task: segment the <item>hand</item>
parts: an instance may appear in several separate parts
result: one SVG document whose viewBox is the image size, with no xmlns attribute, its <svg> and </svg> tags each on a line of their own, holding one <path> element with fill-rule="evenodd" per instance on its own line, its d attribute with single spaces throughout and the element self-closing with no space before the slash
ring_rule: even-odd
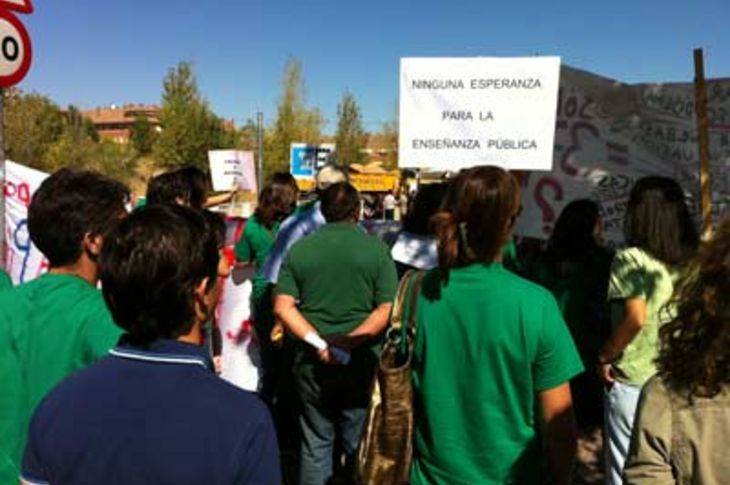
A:
<svg viewBox="0 0 730 485">
<path fill-rule="evenodd" d="M 330 352 L 328 348 L 317 351 L 318 356 L 320 361 L 325 364 L 332 365 L 341 365 L 341 363 L 334 358 Z"/>
<path fill-rule="evenodd" d="M 284 328 L 282 323 L 277 321 L 274 325 L 270 333 L 270 339 L 274 347 L 279 348 L 283 347 L 284 333 Z"/>
<path fill-rule="evenodd" d="M 330 345 L 351 353 L 354 350 L 363 344 L 368 338 L 363 336 L 337 335 L 332 335 L 323 338 L 327 341 L 328 345 Z"/>
<path fill-rule="evenodd" d="M 219 355 L 213 357 L 212 362 L 213 360 L 214 369 L 215 373 L 219 375 L 222 373 L 222 357 Z"/>
<path fill-rule="evenodd" d="M 598 364 L 597 369 L 598 374 L 599 378 L 603 384 L 607 387 L 611 387 L 615 381 L 615 377 L 613 371 L 612 365 L 609 363 L 605 364 Z"/>
</svg>

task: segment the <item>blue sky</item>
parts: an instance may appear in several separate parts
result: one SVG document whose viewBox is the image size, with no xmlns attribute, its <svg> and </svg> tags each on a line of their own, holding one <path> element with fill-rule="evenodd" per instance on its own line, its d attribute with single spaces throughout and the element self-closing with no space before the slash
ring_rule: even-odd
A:
<svg viewBox="0 0 730 485">
<path fill-rule="evenodd" d="M 615 0 L 611 2 L 546 0 L 501 1 L 477 0 L 376 0 L 356 2 L 349 0 L 128 0 L 34 0 L 35 13 L 21 16 L 33 40 L 34 58 L 30 73 L 19 87 L 44 93 L 61 105 L 73 104 L 83 108 L 132 102 L 159 103 L 163 75 L 180 60 L 193 61 L 202 92 L 219 115 L 241 122 L 263 109 L 267 123 L 274 121 L 283 65 L 288 57 L 298 57 L 303 64 L 309 104 L 321 108 L 328 121 L 326 132 L 334 132 L 337 104 L 345 88 L 354 93 L 361 105 L 367 130 L 376 130 L 396 114 L 399 58 L 410 56 L 505 56 L 558 55 L 569 65 L 628 82 L 689 81 L 693 76 L 692 48 L 704 47 L 707 77 L 730 77 L 730 0 Z"/>
</svg>

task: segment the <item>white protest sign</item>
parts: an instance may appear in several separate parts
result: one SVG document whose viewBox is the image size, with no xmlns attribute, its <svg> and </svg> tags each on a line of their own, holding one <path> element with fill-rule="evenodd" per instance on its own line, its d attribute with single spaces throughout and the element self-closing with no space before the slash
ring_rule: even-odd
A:
<svg viewBox="0 0 730 485">
<path fill-rule="evenodd" d="M 238 189 L 256 192 L 257 187 L 254 163 L 254 156 L 253 152 L 236 150 L 214 150 L 208 152 L 211 174 L 213 185 L 213 190 L 218 191 L 228 191 L 235 185 Z"/>
<path fill-rule="evenodd" d="M 623 221 L 631 188 L 639 178 L 649 175 L 672 177 L 680 183 L 686 192 L 693 214 L 699 215 L 700 186 L 694 88 L 693 83 L 656 83 L 631 85 L 563 65 L 561 73 L 554 151 L 554 167 L 551 172 L 527 173 L 523 179 L 522 213 L 515 231 L 520 236 L 544 239 L 549 237 L 562 209 L 571 201 L 580 198 L 590 198 L 599 204 L 604 226 L 604 238 L 611 246 L 623 243 Z M 730 79 L 707 80 L 709 134 L 712 177 L 713 215 L 716 220 L 720 219 L 730 205 Z"/>
<path fill-rule="evenodd" d="M 244 268 L 233 270 L 237 274 L 232 274 L 227 277 L 221 291 L 217 315 L 217 321 L 221 333 L 222 343 L 221 355 L 222 363 L 221 377 L 239 387 L 254 392 L 258 391 L 262 374 L 261 361 L 258 341 L 252 323 L 253 318 L 251 301 L 252 289 L 252 280 L 255 274 L 255 269 L 252 265 Z"/>
<path fill-rule="evenodd" d="M 477 165 L 495 165 L 510 169 L 531 170 L 551 170 L 552 163 L 560 64 L 559 57 L 534 57 L 526 58 L 401 58 L 400 93 L 399 167 L 454 171 Z"/>
<path fill-rule="evenodd" d="M 34 279 L 47 270 L 48 265 L 43 255 L 30 240 L 27 221 L 28 215 L 28 208 L 33 194 L 49 174 L 6 160 L 5 169 L 4 194 L 5 198 L 5 233 L 4 238 L 6 254 L 6 269 L 15 285 Z"/>
</svg>

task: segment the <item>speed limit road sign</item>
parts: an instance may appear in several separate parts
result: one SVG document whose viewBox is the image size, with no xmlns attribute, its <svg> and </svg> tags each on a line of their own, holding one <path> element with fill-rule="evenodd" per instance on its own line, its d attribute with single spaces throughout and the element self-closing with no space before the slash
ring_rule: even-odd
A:
<svg viewBox="0 0 730 485">
<path fill-rule="evenodd" d="M 10 87 L 20 82 L 28 72 L 31 63 L 32 53 L 31 40 L 25 27 L 15 15 L 8 11 L 4 10 L 0 10 L 0 87 Z"/>
</svg>

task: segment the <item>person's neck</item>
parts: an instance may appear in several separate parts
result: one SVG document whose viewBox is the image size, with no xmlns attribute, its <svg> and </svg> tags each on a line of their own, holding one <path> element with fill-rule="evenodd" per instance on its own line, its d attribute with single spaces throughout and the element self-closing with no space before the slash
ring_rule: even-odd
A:
<svg viewBox="0 0 730 485">
<path fill-rule="evenodd" d="M 196 322 L 188 333 L 184 335 L 178 336 L 176 340 L 180 342 L 196 345 L 202 345 L 203 341 L 202 330 L 202 322 L 196 320 Z"/>
<path fill-rule="evenodd" d="M 86 281 L 93 286 L 97 285 L 99 278 L 98 264 L 91 260 L 86 254 L 82 254 L 82 256 L 75 262 L 69 265 L 50 268 L 48 273 L 55 274 L 76 276 Z"/>
</svg>

